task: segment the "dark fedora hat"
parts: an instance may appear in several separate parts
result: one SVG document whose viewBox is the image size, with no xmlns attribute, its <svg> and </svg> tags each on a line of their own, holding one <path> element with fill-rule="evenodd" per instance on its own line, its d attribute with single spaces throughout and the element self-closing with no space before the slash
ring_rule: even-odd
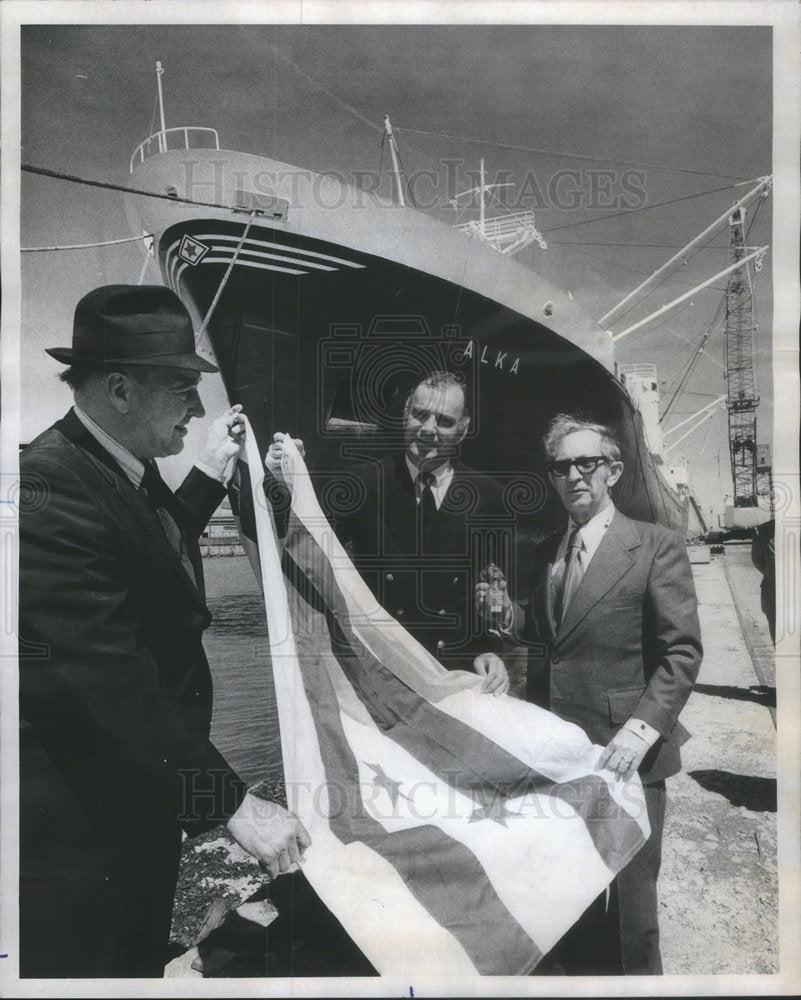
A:
<svg viewBox="0 0 801 1000">
<path fill-rule="evenodd" d="M 196 353 L 193 327 L 189 313 L 176 294 L 163 285 L 105 285 L 90 292 L 80 300 L 75 310 L 72 348 L 46 348 L 47 353 L 61 363 L 72 365 L 87 362 L 179 368 L 204 372 L 218 372 L 217 367 Z"/>
</svg>

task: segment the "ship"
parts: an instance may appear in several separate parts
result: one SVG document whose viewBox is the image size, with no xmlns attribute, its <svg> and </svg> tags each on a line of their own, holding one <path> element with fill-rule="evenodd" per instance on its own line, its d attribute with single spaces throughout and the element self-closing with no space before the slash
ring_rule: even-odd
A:
<svg viewBox="0 0 801 1000">
<path fill-rule="evenodd" d="M 396 198 L 387 198 L 338 178 L 264 156 L 221 148 L 217 131 L 205 126 L 166 127 L 162 111 L 161 128 L 138 145 L 130 159 L 126 212 L 132 233 L 141 235 L 162 279 L 186 303 L 198 332 L 198 348 L 219 366 L 229 399 L 242 404 L 264 450 L 278 429 L 303 439 L 309 464 L 334 492 L 344 486 L 341 470 L 399 442 L 403 405 L 409 390 L 430 370 L 452 370 L 467 384 L 473 417 L 461 453 L 467 464 L 491 473 L 503 484 L 522 536 L 535 541 L 559 522 L 559 508 L 548 488 L 540 437 L 548 418 L 559 412 L 576 412 L 617 429 L 626 469 L 615 491 L 615 502 L 627 515 L 686 531 L 688 504 L 670 485 L 647 439 L 641 413 L 616 370 L 612 337 L 573 296 L 514 259 L 514 250 L 540 238 L 530 212 L 518 218 L 486 218 L 482 164 L 481 218 L 456 227 L 404 203 L 399 171 Z M 394 159 L 395 138 L 388 117 L 384 122 Z"/>
</svg>

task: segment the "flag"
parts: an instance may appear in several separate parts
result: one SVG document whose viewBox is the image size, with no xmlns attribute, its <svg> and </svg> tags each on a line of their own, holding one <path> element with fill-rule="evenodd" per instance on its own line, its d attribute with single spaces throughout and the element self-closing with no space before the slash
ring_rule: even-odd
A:
<svg viewBox="0 0 801 1000">
<path fill-rule="evenodd" d="M 246 434 L 254 516 L 280 725 L 288 804 L 308 829 L 312 842 L 303 865 L 306 878 L 380 974 L 406 976 L 527 975 L 644 843 L 650 831 L 639 777 L 620 780 L 595 768 L 599 752 L 580 728 L 516 698 L 482 693 L 479 675 L 445 669 L 376 602 L 322 513 L 302 457 L 287 438 L 281 468 L 291 496 L 285 540 L 278 540 L 271 508 L 265 497 L 263 466 L 251 427 Z"/>
</svg>

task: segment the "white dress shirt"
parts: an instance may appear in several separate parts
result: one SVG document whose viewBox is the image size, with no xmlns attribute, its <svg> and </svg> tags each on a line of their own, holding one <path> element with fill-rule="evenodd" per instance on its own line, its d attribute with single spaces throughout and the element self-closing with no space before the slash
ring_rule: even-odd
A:
<svg viewBox="0 0 801 1000">
<path fill-rule="evenodd" d="M 129 451 L 106 433 L 101 427 L 78 406 L 74 405 L 75 414 L 89 432 L 114 459 L 135 488 L 139 489 L 143 478 L 145 469 L 144 464 Z"/>
<path fill-rule="evenodd" d="M 454 469 L 449 460 L 447 460 L 436 468 L 428 471 L 434 478 L 431 488 L 437 511 L 440 507 L 454 475 Z M 409 460 L 408 454 L 405 458 L 406 464 L 415 486 L 417 502 L 420 503 L 423 489 L 422 481 L 418 477 L 422 471 Z"/>
<path fill-rule="evenodd" d="M 584 525 L 580 527 L 570 518 L 565 532 L 560 542 L 551 571 L 551 578 L 564 571 L 564 565 L 569 539 L 574 529 L 579 527 L 579 537 L 582 544 L 578 554 L 579 563 L 584 574 L 600 544 L 602 539 L 613 519 L 615 510 L 611 499 L 607 506 L 599 512 Z"/>
</svg>

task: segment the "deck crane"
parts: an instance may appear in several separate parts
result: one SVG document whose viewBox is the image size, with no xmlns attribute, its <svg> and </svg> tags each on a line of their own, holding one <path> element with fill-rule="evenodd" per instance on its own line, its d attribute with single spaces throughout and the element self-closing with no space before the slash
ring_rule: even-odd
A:
<svg viewBox="0 0 801 1000">
<path fill-rule="evenodd" d="M 772 505 L 769 446 L 756 444 L 756 411 L 759 401 L 754 363 L 756 331 L 755 309 L 750 264 L 756 272 L 761 269 L 767 246 L 745 246 L 745 207 L 757 198 L 766 199 L 772 184 L 772 176 L 764 176 L 737 202 L 616 305 L 598 321 L 606 327 L 613 343 L 623 339 L 691 298 L 723 277 L 727 278 L 725 298 L 725 364 L 726 392 L 687 419 L 665 431 L 660 426 L 668 411 L 646 424 L 650 446 L 663 457 L 676 448 L 681 441 L 712 417 L 724 400 L 728 412 L 731 465 L 734 484 L 734 500 L 726 511 L 726 528 L 750 529 L 771 515 L 758 502 L 766 493 Z M 615 332 L 609 327 L 625 317 L 619 315 L 627 305 L 632 310 L 634 300 L 677 267 L 687 263 L 689 253 L 704 245 L 711 236 L 721 230 L 727 223 L 729 228 L 729 248 L 726 268 L 622 330 Z M 640 365 L 617 365 L 618 370 L 645 419 L 650 411 L 637 387 Z M 710 326 L 681 380 L 684 385 L 712 332 Z M 664 439 L 694 420 L 694 425 L 679 438 L 668 444 Z M 655 372 L 650 381 L 653 391 L 644 393 L 650 403 L 658 402 Z"/>
<path fill-rule="evenodd" d="M 733 484 L 733 528 L 751 522 L 758 504 L 757 421 L 756 413 L 759 402 L 757 375 L 754 360 L 757 326 L 750 264 L 746 264 L 729 273 L 725 297 L 725 375 L 727 392 L 726 403 L 728 414 L 729 446 Z M 729 264 L 739 263 L 746 255 L 745 236 L 745 209 L 739 206 L 729 217 Z M 761 258 L 756 258 L 755 271 L 761 268 Z M 760 471 L 768 471 L 763 460 Z M 752 508 L 748 515 L 742 508 Z"/>
</svg>

